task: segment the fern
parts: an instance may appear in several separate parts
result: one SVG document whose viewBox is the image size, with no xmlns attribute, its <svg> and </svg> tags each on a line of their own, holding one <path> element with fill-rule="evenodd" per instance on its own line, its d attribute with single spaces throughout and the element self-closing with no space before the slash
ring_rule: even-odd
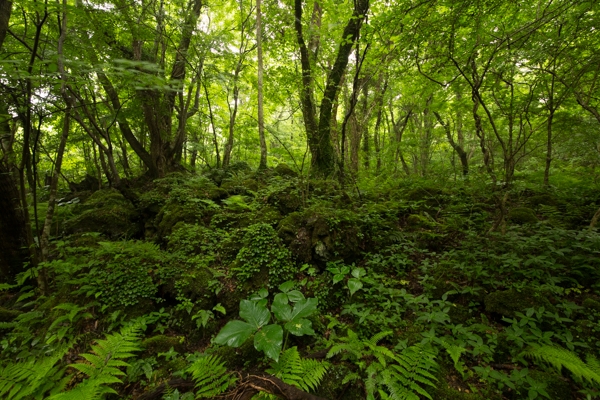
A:
<svg viewBox="0 0 600 400">
<path fill-rule="evenodd" d="M 55 393 L 63 389 L 67 382 L 61 379 L 64 373 L 64 368 L 57 364 L 69 350 L 69 346 L 65 346 L 49 357 L 45 357 L 40 360 L 33 359 L 28 361 L 10 364 L 0 369 L 0 398 L 8 400 L 31 399 L 40 399 L 45 397 L 48 392 Z"/>
<path fill-rule="evenodd" d="M 219 356 L 208 355 L 210 356 L 198 358 L 187 370 L 191 375 L 196 384 L 196 398 L 209 398 L 214 397 L 226 391 L 230 385 L 234 383 L 236 379 L 230 374 Z"/>
<path fill-rule="evenodd" d="M 134 356 L 135 351 L 141 350 L 139 346 L 139 339 L 140 331 L 142 327 L 142 323 L 134 323 L 123 328 L 120 333 L 116 333 L 109 335 L 103 340 L 98 340 L 97 344 L 92 347 L 93 353 L 89 353 L 80 355 L 88 362 L 84 363 L 72 364 L 69 366 L 89 376 L 88 378 L 68 392 L 57 394 L 49 398 L 49 400 L 92 399 L 96 399 L 107 393 L 117 394 L 118 393 L 107 385 L 123 382 L 118 377 L 126 374 L 120 368 L 129 366 L 129 364 L 122 360 Z"/>
<path fill-rule="evenodd" d="M 376 394 L 383 399 L 398 400 L 419 400 L 419 395 L 432 400 L 431 396 L 424 387 L 436 387 L 436 377 L 431 373 L 439 367 L 435 360 L 436 356 L 434 352 L 419 345 L 409 347 L 400 354 L 396 354 L 391 350 L 378 344 L 380 340 L 393 333 L 389 331 L 378 333 L 368 340 L 360 340 L 356 334 L 349 329 L 347 338 L 340 338 L 341 343 L 334 345 L 328 353 L 328 358 L 346 351 L 363 373 L 367 399 L 375 399 Z"/>
<path fill-rule="evenodd" d="M 567 369 L 578 379 L 583 378 L 600 385 L 600 364 L 594 356 L 588 355 L 586 359 L 587 363 L 585 363 L 572 351 L 556 346 L 542 346 L 538 347 L 533 347 L 523 354 L 534 359 L 546 362 L 553 366 L 560 372 L 563 367 Z"/>
<path fill-rule="evenodd" d="M 328 364 L 312 359 L 302 359 L 296 347 L 293 347 L 288 349 L 281 354 L 278 362 L 273 362 L 271 365 L 272 368 L 265 371 L 279 378 L 284 382 L 288 384 L 293 385 L 307 392 L 316 390 L 321 381 L 327 372 Z"/>
</svg>

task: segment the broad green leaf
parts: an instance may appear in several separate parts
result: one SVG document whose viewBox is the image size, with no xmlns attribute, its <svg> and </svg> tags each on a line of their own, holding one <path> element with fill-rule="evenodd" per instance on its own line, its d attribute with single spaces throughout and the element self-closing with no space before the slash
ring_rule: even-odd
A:
<svg viewBox="0 0 600 400">
<path fill-rule="evenodd" d="M 283 283 L 278 287 L 281 292 L 286 293 L 288 292 L 294 287 L 295 283 L 294 281 L 288 281 Z"/>
<path fill-rule="evenodd" d="M 293 290 L 287 293 L 288 300 L 294 303 L 305 299 L 305 297 L 300 291 L 296 290 Z"/>
<path fill-rule="evenodd" d="M 292 311 L 290 321 L 296 321 L 300 319 L 300 318 L 304 318 L 312 314 L 317 309 L 318 301 L 316 298 L 310 298 L 296 302 Z"/>
<path fill-rule="evenodd" d="M 352 274 L 355 278 L 359 279 L 367 274 L 364 268 L 357 267 L 352 270 Z"/>
<path fill-rule="evenodd" d="M 281 326 L 276 324 L 272 324 L 264 327 L 255 334 L 254 345 L 257 350 L 262 351 L 269 357 L 273 359 L 277 362 L 280 354 L 283 341 L 283 330 Z"/>
<path fill-rule="evenodd" d="M 274 301 L 271 308 L 276 318 L 280 321 L 289 321 L 292 317 L 292 310 L 291 306 L 287 303 L 287 295 L 281 294 L 283 296 L 276 295 Z"/>
<path fill-rule="evenodd" d="M 316 334 L 312 328 L 312 321 L 302 318 L 301 319 L 297 319 L 289 322 L 285 324 L 285 328 L 292 334 L 296 336 L 310 335 L 311 336 Z"/>
<path fill-rule="evenodd" d="M 219 302 L 217 305 L 213 307 L 213 310 L 222 313 L 224 315 L 226 315 L 226 310 Z"/>
<path fill-rule="evenodd" d="M 238 347 L 246 341 L 252 334 L 255 330 L 254 326 L 248 323 L 241 321 L 236 320 L 228 322 L 221 330 L 214 340 L 215 343 L 220 344 L 226 344 L 232 347 Z"/>
<path fill-rule="evenodd" d="M 255 330 L 269 323 L 271 315 L 269 311 L 263 303 L 259 302 L 252 301 L 246 300 L 242 300 L 240 303 L 240 310 L 239 315 L 250 324 L 254 327 Z"/>
<path fill-rule="evenodd" d="M 350 291 L 351 296 L 352 295 L 363 287 L 363 283 L 358 279 L 354 278 L 350 278 L 348 281 L 347 285 Z"/>
<path fill-rule="evenodd" d="M 341 281 L 345 278 L 345 275 L 341 274 L 338 274 L 333 277 L 333 284 L 335 284 Z"/>
</svg>

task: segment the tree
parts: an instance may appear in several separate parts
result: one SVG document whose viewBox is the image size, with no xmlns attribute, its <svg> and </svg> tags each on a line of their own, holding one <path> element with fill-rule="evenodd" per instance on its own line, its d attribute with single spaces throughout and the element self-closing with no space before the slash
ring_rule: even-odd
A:
<svg viewBox="0 0 600 400">
<path fill-rule="evenodd" d="M 300 52 L 302 75 L 301 103 L 308 143 L 312 157 L 312 174 L 316 176 L 329 177 L 333 175 L 335 170 L 336 158 L 331 140 L 331 129 L 333 104 L 339 91 L 340 83 L 345 72 L 350 54 L 359 35 L 363 22 L 366 17 L 369 7 L 369 0 L 355 0 L 352 14 L 345 27 L 342 35 L 334 62 L 328 73 L 325 87 L 320 105 L 318 119 L 314 98 L 313 74 L 311 57 L 303 35 L 302 17 L 303 11 L 302 0 L 295 0 L 294 4 L 295 18 L 294 24 Z"/>
</svg>

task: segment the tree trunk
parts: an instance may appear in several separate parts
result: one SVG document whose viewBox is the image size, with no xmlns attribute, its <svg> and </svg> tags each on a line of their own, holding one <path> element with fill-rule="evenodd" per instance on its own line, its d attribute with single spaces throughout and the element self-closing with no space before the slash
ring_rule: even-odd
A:
<svg viewBox="0 0 600 400">
<path fill-rule="evenodd" d="M 260 158 L 259 169 L 267 169 L 267 147 L 265 138 L 264 127 L 263 95 L 263 57 L 262 48 L 261 7 L 261 0 L 257 0 L 256 5 L 256 29 L 257 51 L 257 60 L 258 64 L 257 69 L 258 109 L 258 129 L 260 145 Z"/>
<path fill-rule="evenodd" d="M 2 47 L 2 45 L 5 38 L 8 30 L 8 26 L 11 14 L 12 6 L 12 1 L 8 0 L 0 0 L 0 50 Z"/>
<path fill-rule="evenodd" d="M 308 49 L 304 40 L 302 29 L 302 0 L 295 0 L 295 25 L 296 35 L 300 50 L 302 73 L 302 90 L 301 99 L 303 115 L 306 128 L 309 147 L 312 156 L 311 173 L 316 176 L 329 177 L 333 175 L 335 170 L 335 153 L 331 139 L 331 125 L 333 105 L 340 87 L 340 83 L 347 66 L 349 56 L 358 37 L 369 7 L 369 0 L 355 0 L 353 14 L 345 27 L 334 64 L 328 75 L 323 97 L 321 103 L 318 122 L 316 116 L 316 111 L 313 98 L 311 63 Z"/>
</svg>

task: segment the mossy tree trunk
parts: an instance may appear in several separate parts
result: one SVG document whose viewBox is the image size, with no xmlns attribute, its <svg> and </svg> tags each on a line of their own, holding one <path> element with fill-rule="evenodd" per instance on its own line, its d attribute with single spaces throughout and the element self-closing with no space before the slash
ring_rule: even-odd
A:
<svg viewBox="0 0 600 400">
<path fill-rule="evenodd" d="M 312 158 L 311 172 L 314 176 L 325 177 L 330 177 L 334 175 L 336 162 L 336 156 L 331 138 L 331 131 L 334 103 L 339 91 L 340 83 L 346 70 L 349 56 L 358 38 L 364 20 L 369 8 L 369 0 L 355 0 L 353 13 L 344 29 L 334 64 L 329 72 L 322 100 L 320 105 L 319 118 L 317 118 L 315 105 L 311 62 L 309 50 L 304 39 L 302 24 L 303 0 L 295 0 L 295 26 L 297 41 L 299 45 L 302 71 L 302 79 L 301 102 L 308 142 Z"/>
</svg>

